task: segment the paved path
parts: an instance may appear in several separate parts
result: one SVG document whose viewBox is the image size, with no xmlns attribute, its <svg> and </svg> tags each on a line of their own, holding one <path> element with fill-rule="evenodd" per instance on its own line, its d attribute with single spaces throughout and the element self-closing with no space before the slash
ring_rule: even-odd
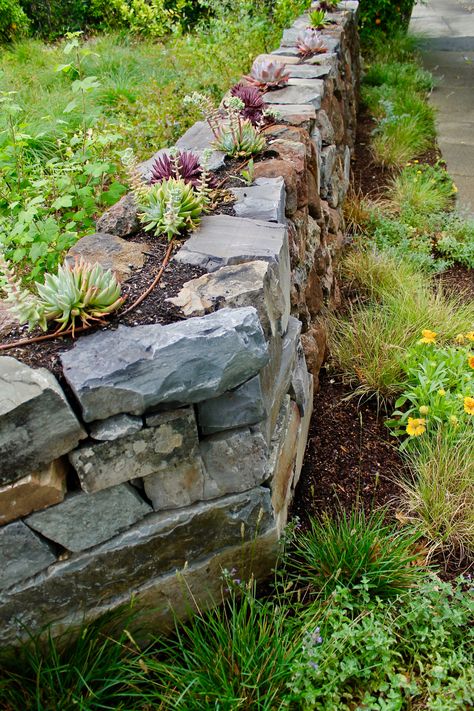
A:
<svg viewBox="0 0 474 711">
<path fill-rule="evenodd" d="M 428 0 L 422 5 L 415 5 L 409 30 L 424 37 L 422 44 L 424 65 L 438 78 L 438 84 L 430 98 L 438 110 L 438 119 L 439 145 L 450 172 L 458 188 L 459 206 L 474 214 L 474 0 Z"/>
</svg>

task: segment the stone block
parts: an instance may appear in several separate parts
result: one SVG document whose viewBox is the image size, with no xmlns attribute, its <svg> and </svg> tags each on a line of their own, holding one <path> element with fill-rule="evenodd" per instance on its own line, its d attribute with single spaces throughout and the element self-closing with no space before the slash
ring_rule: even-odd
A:
<svg viewBox="0 0 474 711">
<path fill-rule="evenodd" d="M 281 105 L 292 106 L 309 105 L 316 110 L 321 107 L 322 97 L 322 92 L 319 83 L 316 88 L 304 86 L 289 86 L 266 93 L 263 98 L 265 103 L 271 105 Z"/>
<path fill-rule="evenodd" d="M 182 309 L 185 316 L 200 316 L 225 307 L 237 308 L 251 306 L 256 308 L 262 327 L 266 335 L 282 332 L 286 329 L 289 315 L 287 299 L 280 286 L 277 265 L 261 261 L 254 261 L 238 265 L 228 266 L 185 283 L 178 295 L 168 300 Z"/>
<path fill-rule="evenodd" d="M 133 235 L 140 231 L 141 225 L 138 215 L 138 209 L 133 194 L 129 193 L 123 197 L 106 211 L 102 215 L 96 222 L 96 228 L 98 233 L 105 233 L 115 235 L 119 237 L 128 237 Z"/>
<path fill-rule="evenodd" d="M 291 381 L 290 394 L 293 400 L 297 403 L 301 414 L 303 417 L 308 408 L 312 408 L 312 400 L 310 397 L 310 389 L 312 381 L 312 375 L 307 371 L 306 361 L 303 348 L 300 340 L 297 345 L 295 362 L 291 377 Z"/>
<path fill-rule="evenodd" d="M 155 511 L 183 508 L 204 499 L 204 474 L 203 463 L 198 450 L 194 448 L 184 460 L 174 459 L 167 461 L 160 471 L 145 477 L 142 481 L 146 495 L 151 501 Z"/>
<path fill-rule="evenodd" d="M 286 200 L 284 180 L 281 176 L 280 178 L 258 178 L 253 186 L 238 188 L 232 188 L 231 191 L 236 198 L 234 209 L 235 214 L 239 217 L 248 218 L 280 223 L 285 223 L 285 198 Z"/>
<path fill-rule="evenodd" d="M 280 411 L 272 440 L 269 461 L 269 470 L 271 478 L 272 504 L 274 510 L 279 536 L 287 523 L 288 508 L 291 502 L 292 494 L 292 485 L 295 472 L 295 468 L 301 419 L 298 406 L 287 396 L 284 400 Z"/>
<path fill-rule="evenodd" d="M 55 542 L 72 552 L 79 552 L 100 544 L 133 525 L 152 511 L 151 507 L 145 502 L 134 488 L 127 484 L 122 484 L 91 494 L 75 492 L 69 495 L 62 503 L 31 515 L 25 519 L 25 524 L 46 538 Z"/>
<path fill-rule="evenodd" d="M 267 477 L 267 458 L 268 450 L 267 445 L 261 433 L 251 428 L 242 428 L 221 433 L 202 439 L 200 443 L 200 449 L 205 468 L 204 498 L 208 499 L 220 497 L 226 494 L 249 490 L 263 482 Z"/>
<path fill-rule="evenodd" d="M 337 155 L 337 150 L 335 145 L 331 145 L 324 148 L 321 153 L 321 195 L 324 199 L 331 193 L 332 187 L 332 181 Z"/>
<path fill-rule="evenodd" d="M 107 418 L 120 413 L 142 414 L 146 410 L 159 404 L 187 404 L 214 397 L 243 383 L 257 373 L 267 361 L 267 348 L 264 335 L 255 309 L 250 307 L 235 309 L 224 309 L 200 318 L 195 318 L 165 326 L 151 325 L 132 327 L 120 326 L 117 330 L 101 332 L 79 339 L 73 349 L 61 355 L 64 374 L 79 402 L 86 422 Z M 283 250 L 283 239 L 280 244 Z"/>
<path fill-rule="evenodd" d="M 26 474 L 37 471 L 43 464 L 47 464 L 74 448 L 86 435 L 68 403 L 55 377 L 45 369 L 34 369 L 8 356 L 1 356 L 0 361 L 0 485 L 17 480 Z"/>
<path fill-rule="evenodd" d="M 0 488 L 0 526 L 36 511 L 58 503 L 63 500 L 66 488 L 66 468 L 62 459 L 58 459 L 45 466 L 37 472 L 25 476 L 13 483 Z"/>
<path fill-rule="evenodd" d="M 292 66 L 299 65 L 300 59 L 298 56 L 294 56 L 290 55 L 285 56 L 284 52 L 279 54 L 273 52 L 270 54 L 264 54 L 258 55 L 256 59 L 262 60 L 278 61 L 286 65 Z"/>
<path fill-rule="evenodd" d="M 255 175 L 257 179 L 264 178 L 279 178 L 284 177 L 286 196 L 285 211 L 286 216 L 292 216 L 297 209 L 298 201 L 298 196 L 296 172 L 292 165 L 280 159 L 270 159 L 256 163 L 255 170 Z"/>
<path fill-rule="evenodd" d="M 321 109 L 321 110 L 317 112 L 316 120 L 317 128 L 319 132 L 323 146 L 327 146 L 333 144 L 335 140 L 335 132 L 332 124 L 325 110 Z"/>
<path fill-rule="evenodd" d="M 292 486 L 293 490 L 294 490 L 299 480 L 301 474 L 311 421 L 313 411 L 314 397 L 314 381 L 311 375 L 309 377 L 309 387 L 306 400 L 307 402 L 300 424 L 297 441 L 297 448 L 295 464 L 295 471 Z"/>
<path fill-rule="evenodd" d="M 217 398 L 198 403 L 197 408 L 197 417 L 200 430 L 205 435 L 213 434 L 225 430 L 256 424 L 266 417 L 266 411 L 259 376 L 256 376 L 234 390 L 225 393 Z"/>
<path fill-rule="evenodd" d="M 209 126 L 206 121 L 198 121 L 192 126 L 180 137 L 176 143 L 177 148 L 183 150 L 190 150 L 200 156 L 207 150 L 212 150 L 209 158 L 207 164 L 209 170 L 216 170 L 224 165 L 225 153 L 211 149 L 215 139 Z"/>
<path fill-rule="evenodd" d="M 192 407 L 168 412 L 147 418 L 148 427 L 130 435 L 115 440 L 87 445 L 75 450 L 69 454 L 69 459 L 77 472 L 83 489 L 88 492 L 95 492 L 140 477 L 145 477 L 166 469 L 169 464 L 187 461 L 197 449 L 198 443 L 197 428 Z"/>
<path fill-rule="evenodd" d="M 137 432 L 143 428 L 143 420 L 139 417 L 123 414 L 110 417 L 105 420 L 93 422 L 89 429 L 89 433 L 92 438 L 99 441 L 110 441 L 118 439 Z"/>
<path fill-rule="evenodd" d="M 22 522 L 18 521 L 0 528 L 0 590 L 15 586 L 24 580 L 30 578 L 54 563 L 56 558 L 47 543 L 43 541 Z"/>
<path fill-rule="evenodd" d="M 145 243 L 129 242 L 113 234 L 99 233 L 83 236 L 66 254 L 66 262 L 73 266 L 76 259 L 82 257 L 85 261 L 93 264 L 97 262 L 105 269 L 110 269 L 119 281 L 124 281 L 136 270 L 141 269 L 145 262 L 145 252 L 151 248 Z"/>
<path fill-rule="evenodd" d="M 290 79 L 312 79 L 328 76 L 331 70 L 329 66 L 325 65 L 298 64 L 288 67 Z"/>
<path fill-rule="evenodd" d="M 0 632 L 0 644 L 6 645 L 15 641 L 19 633 L 24 633 L 24 627 L 37 630 L 46 624 L 66 619 L 70 614 L 78 620 L 83 618 L 85 612 L 101 603 L 114 605 L 118 599 L 125 597 L 129 600 L 134 591 L 164 575 L 180 571 L 188 560 L 196 565 L 207 560 L 211 554 L 241 544 L 243 531 L 245 541 L 252 541 L 257 533 L 264 535 L 274 528 L 269 490 L 261 487 L 216 501 L 197 504 L 191 507 L 171 512 L 151 514 L 124 532 L 91 550 L 73 555 L 70 559 L 58 562 L 46 572 L 15 588 L 14 592 L 0 595 L 0 614 L 2 621 Z M 23 526 L 31 537 L 35 536 L 25 525 L 16 523 L 9 526 Z"/>
</svg>

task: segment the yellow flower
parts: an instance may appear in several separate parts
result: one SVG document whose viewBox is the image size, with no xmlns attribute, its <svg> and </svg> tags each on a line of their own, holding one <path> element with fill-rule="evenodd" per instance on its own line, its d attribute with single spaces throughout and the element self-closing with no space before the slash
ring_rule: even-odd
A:
<svg viewBox="0 0 474 711">
<path fill-rule="evenodd" d="M 447 395 L 446 394 L 446 391 L 442 388 L 438 390 L 438 395 L 443 396 Z"/>
<path fill-rule="evenodd" d="M 421 407 L 420 405 L 419 411 L 421 415 L 427 415 L 429 412 L 429 406 L 423 405 Z"/>
<path fill-rule="evenodd" d="M 422 343 L 430 344 L 436 342 L 436 339 L 437 333 L 427 329 L 423 329 L 425 330 L 422 330 L 422 338 L 417 342 Z"/>
<path fill-rule="evenodd" d="M 414 418 L 408 417 L 408 424 L 406 430 L 407 434 L 411 436 L 419 436 L 423 434 L 426 430 L 425 424 L 426 420 L 423 418 Z M 473 401 L 473 409 L 474 407 L 474 399 Z"/>
<path fill-rule="evenodd" d="M 474 331 L 471 331 L 465 334 L 465 338 L 469 340 L 470 341 L 474 341 Z"/>
<path fill-rule="evenodd" d="M 458 190 L 457 186 L 453 183 L 452 188 L 454 193 L 457 193 L 458 191 Z"/>
<path fill-rule="evenodd" d="M 416 171 L 418 175 L 421 175 L 422 173 L 422 171 L 420 170 L 418 170 Z"/>
<path fill-rule="evenodd" d="M 419 163 L 419 160 L 415 159 L 413 162 L 416 164 Z"/>
<path fill-rule="evenodd" d="M 474 415 L 474 398 L 472 397 L 465 397 L 464 400 L 464 410 L 467 414 Z"/>
<path fill-rule="evenodd" d="M 464 334 L 460 333 L 461 334 L 457 334 L 455 338 L 455 342 L 462 345 L 465 341 L 465 337 Z"/>
<path fill-rule="evenodd" d="M 455 415 L 451 415 L 449 418 L 450 423 L 454 426 L 457 426 L 458 424 L 458 419 Z"/>
<path fill-rule="evenodd" d="M 469 357 L 468 355 L 468 364 L 470 368 L 474 369 L 474 355 L 470 355 Z"/>
</svg>

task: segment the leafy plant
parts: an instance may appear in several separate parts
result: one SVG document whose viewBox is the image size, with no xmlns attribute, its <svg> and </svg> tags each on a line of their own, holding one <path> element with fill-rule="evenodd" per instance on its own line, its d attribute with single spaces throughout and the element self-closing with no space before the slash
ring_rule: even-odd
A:
<svg viewBox="0 0 474 711">
<path fill-rule="evenodd" d="M 196 191 L 190 183 L 186 183 L 181 179 L 169 178 L 151 186 L 144 197 L 140 197 L 139 206 L 140 213 L 139 217 L 146 231 L 153 231 L 155 235 L 166 234 L 168 241 L 183 231 L 196 229 L 199 223 L 201 215 L 206 204 L 206 195 L 201 191 Z"/>
<path fill-rule="evenodd" d="M 414 564 L 417 554 L 414 546 L 420 536 L 412 530 L 399 530 L 383 522 L 387 513 L 382 510 L 366 515 L 362 508 L 349 513 L 342 512 L 334 519 L 324 512 L 319 520 L 313 518 L 308 529 L 295 537 L 295 551 L 289 565 L 296 571 L 299 580 L 309 585 L 317 592 L 328 596 L 339 586 L 344 586 L 353 590 L 362 589 L 371 597 L 390 598 L 404 593 L 418 582 L 423 570 Z"/>
<path fill-rule="evenodd" d="M 16 39 L 27 33 L 29 28 L 29 21 L 19 1 L 20 0 L 0 0 L 0 42 L 9 41 Z"/>
<path fill-rule="evenodd" d="M 405 32 L 408 26 L 412 10 L 416 0 L 401 0 L 395 4 L 390 0 L 361 0 L 359 10 L 359 21 L 361 37 L 368 44 L 371 42 L 373 37 L 379 34 L 383 36 L 388 35 L 393 35 L 399 32 Z"/>
<path fill-rule="evenodd" d="M 264 117 L 265 104 L 264 103 L 262 93 L 256 86 L 250 86 L 240 83 L 231 88 L 230 92 L 232 96 L 239 98 L 243 102 L 244 106 L 241 110 L 241 114 L 244 119 L 249 119 L 254 126 L 260 125 Z"/>
<path fill-rule="evenodd" d="M 417 160 L 415 164 L 406 166 L 403 170 L 390 181 L 387 189 L 386 200 L 389 207 L 401 213 L 414 213 L 418 215 L 429 215 L 436 212 L 445 211 L 454 208 L 455 187 L 447 171 L 438 164 L 434 166 L 419 164 Z"/>
<path fill-rule="evenodd" d="M 327 19 L 325 11 L 321 9 L 317 9 L 309 13 L 310 26 L 315 29 L 320 30 L 325 28 L 329 23 Z"/>
<path fill-rule="evenodd" d="M 244 77 L 249 83 L 264 91 L 283 87 L 288 83 L 290 75 L 284 63 L 280 61 L 267 58 L 256 58 L 253 63 L 250 73 Z"/>
<path fill-rule="evenodd" d="M 317 30 L 311 27 L 308 27 L 301 31 L 297 36 L 296 43 L 299 54 L 304 57 L 308 57 L 314 54 L 324 53 L 328 51 L 323 38 Z"/>
<path fill-rule="evenodd" d="M 247 186 L 251 186 L 254 180 L 254 163 L 253 159 L 250 159 L 247 164 L 247 168 L 242 169 L 240 173 L 241 178 Z"/>
</svg>

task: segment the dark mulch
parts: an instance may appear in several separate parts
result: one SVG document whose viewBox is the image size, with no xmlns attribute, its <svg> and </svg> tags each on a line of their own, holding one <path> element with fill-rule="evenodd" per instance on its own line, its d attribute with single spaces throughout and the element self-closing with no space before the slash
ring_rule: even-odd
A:
<svg viewBox="0 0 474 711">
<path fill-rule="evenodd" d="M 354 154 L 352 160 L 352 188 L 356 194 L 362 193 L 365 196 L 374 199 L 381 197 L 384 193 L 388 183 L 393 174 L 393 171 L 380 165 L 375 162 L 371 149 L 372 132 L 376 125 L 374 120 L 369 114 L 365 108 L 361 108 L 358 119 L 355 148 Z"/>
<path fill-rule="evenodd" d="M 303 525 L 312 517 L 320 515 L 323 511 L 331 515 L 360 506 L 367 511 L 383 506 L 389 507 L 391 515 L 396 513 L 401 490 L 397 482 L 407 470 L 373 401 L 359 402 L 357 398 L 345 399 L 351 392 L 349 388 L 338 382 L 323 369 L 320 378 L 320 390 L 315 396 L 313 417 L 310 428 L 305 459 L 300 480 L 296 489 L 292 514 L 299 517 Z"/>
<path fill-rule="evenodd" d="M 457 296 L 464 295 L 470 300 L 474 300 L 474 270 L 464 266 L 457 264 L 436 276 L 437 280 L 441 282 L 448 292 L 451 292 Z"/>
</svg>

